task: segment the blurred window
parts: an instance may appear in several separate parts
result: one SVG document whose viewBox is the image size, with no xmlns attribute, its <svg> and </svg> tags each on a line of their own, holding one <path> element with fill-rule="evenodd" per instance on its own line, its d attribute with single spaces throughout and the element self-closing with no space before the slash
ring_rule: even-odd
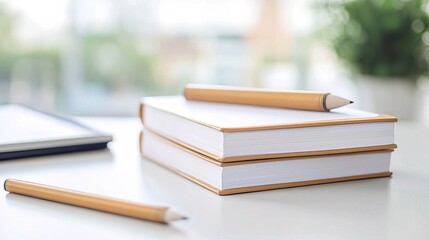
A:
<svg viewBox="0 0 429 240">
<path fill-rule="evenodd" d="M 313 40 L 319 16 L 314 0 L 299 1 L 285 0 L 179 0 L 96 0 L 92 1 L 76 0 L 23 0 L 17 1 L 8 0 L 0 2 L 0 102 L 16 102 L 75 115 L 108 115 L 135 116 L 139 97 L 154 95 L 180 94 L 184 85 L 189 82 L 213 83 L 245 86 L 296 89 L 328 90 L 353 98 L 355 93 L 347 76 L 338 65 L 332 52 Z"/>
</svg>

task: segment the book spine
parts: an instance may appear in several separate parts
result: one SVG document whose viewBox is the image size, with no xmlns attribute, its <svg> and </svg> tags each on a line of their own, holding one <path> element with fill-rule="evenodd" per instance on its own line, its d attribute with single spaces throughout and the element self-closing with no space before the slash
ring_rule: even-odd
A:
<svg viewBox="0 0 429 240">
<path fill-rule="evenodd" d="M 144 103 L 142 102 L 140 102 L 138 111 L 139 117 L 141 121 L 141 122 L 144 126 Z"/>
</svg>

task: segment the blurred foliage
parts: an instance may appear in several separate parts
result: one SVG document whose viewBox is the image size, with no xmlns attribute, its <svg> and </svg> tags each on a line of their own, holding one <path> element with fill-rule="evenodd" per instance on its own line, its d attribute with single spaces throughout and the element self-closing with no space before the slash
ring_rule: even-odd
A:
<svg viewBox="0 0 429 240">
<path fill-rule="evenodd" d="M 344 1 L 331 1 L 326 5 L 332 21 L 327 33 L 338 56 L 358 72 L 362 74 L 383 77 L 402 77 L 414 79 L 418 76 L 427 72 L 429 68 L 429 52 L 428 48 L 429 42 L 429 18 L 426 10 L 428 6 L 426 1 L 420 0 L 348 0 Z"/>
<path fill-rule="evenodd" d="M 155 74 L 157 60 L 155 51 L 153 53 L 142 51 L 138 46 L 139 41 L 133 35 L 119 31 L 107 33 L 91 32 L 83 33 L 78 36 L 80 51 L 77 56 L 81 57 L 83 76 L 85 82 L 107 90 L 108 91 L 123 86 L 131 88 L 138 91 L 142 89 L 146 92 L 162 92 L 162 87 L 157 84 Z M 14 34 L 19 18 L 14 16 L 10 11 L 0 3 L 0 80 L 9 83 L 14 76 L 14 69 L 24 63 L 26 71 L 31 71 L 30 78 L 36 78 L 39 73 L 43 72 L 44 63 L 49 62 L 50 70 L 56 80 L 54 84 L 58 90 L 60 82 L 62 54 L 61 47 L 68 47 L 66 46 L 54 46 L 56 44 L 42 45 L 35 42 L 30 45 L 25 43 L 20 43 Z"/>
<path fill-rule="evenodd" d="M 52 67 L 49 69 L 56 79 L 58 79 L 60 72 L 60 51 L 58 47 L 54 46 L 42 47 L 37 45 L 31 46 L 23 46 L 16 38 L 14 31 L 18 18 L 10 12 L 0 2 L 0 80 L 5 81 L 10 81 L 13 71 L 17 64 L 19 62 L 23 60 L 35 66 L 33 70 L 33 74 L 38 75 L 42 70 L 43 64 L 37 64 L 40 63 L 44 63 L 49 62 Z"/>
<path fill-rule="evenodd" d="M 10 76 L 10 72 L 13 65 L 16 59 L 16 54 L 11 50 L 9 45 L 13 40 L 12 32 L 14 24 L 13 26 L 14 19 L 12 15 L 8 13 L 6 8 L 0 2 L 0 80 L 6 79 Z"/>
<path fill-rule="evenodd" d="M 110 89 L 117 87 L 117 85 L 128 85 L 134 88 L 139 87 L 150 91 L 156 86 L 155 77 L 156 54 L 149 52 L 145 52 L 140 49 L 137 43 L 139 42 L 132 36 L 125 33 L 116 32 L 114 33 L 86 33 L 80 37 L 82 52 L 82 58 L 84 70 L 84 80 L 102 85 Z"/>
</svg>

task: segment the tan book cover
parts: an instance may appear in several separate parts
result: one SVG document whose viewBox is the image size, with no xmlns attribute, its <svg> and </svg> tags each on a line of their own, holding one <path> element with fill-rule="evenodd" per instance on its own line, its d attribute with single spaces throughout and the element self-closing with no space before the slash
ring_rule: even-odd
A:
<svg viewBox="0 0 429 240">
<path fill-rule="evenodd" d="M 246 106 L 230 104 L 221 104 L 222 108 L 218 107 L 217 103 L 208 103 L 192 101 L 186 101 L 182 96 L 169 96 L 165 97 L 155 97 L 143 98 L 140 103 L 139 110 L 139 117 L 144 125 L 145 119 L 145 106 L 152 107 L 169 113 L 174 115 L 225 133 L 233 132 L 284 129 L 323 126 L 327 126 L 362 123 L 385 122 L 397 122 L 397 118 L 389 115 L 371 113 L 353 109 L 345 108 L 336 109 L 329 112 L 318 112 L 280 109 L 254 106 Z M 290 112 L 293 112 L 294 118 L 290 119 Z"/>
<path fill-rule="evenodd" d="M 390 171 L 377 173 L 365 174 L 332 178 L 320 179 L 305 181 L 291 182 L 285 183 L 264 185 L 229 189 L 219 189 L 199 179 L 173 167 L 165 164 L 152 157 L 148 157 L 145 153 L 143 146 L 144 137 L 143 130 L 140 134 L 139 144 L 141 153 L 143 157 L 156 163 L 186 178 L 219 195 L 227 195 L 250 192 L 269 190 L 293 187 L 296 187 L 329 183 L 347 181 L 364 179 L 385 177 L 389 177 L 393 174 Z M 184 151 L 191 153 L 199 157 L 202 161 L 206 161 L 219 166 L 231 166 L 241 164 L 249 164 L 274 161 L 287 161 L 287 159 L 283 158 L 263 159 L 259 160 L 235 162 L 228 163 L 220 162 L 207 156 L 175 143 L 166 138 L 157 135 L 165 141 L 176 146 Z M 383 149 L 385 150 L 369 151 L 370 152 L 392 152 L 392 149 Z M 339 154 L 334 154 L 339 156 L 341 155 L 360 154 L 362 153 L 343 153 Z M 310 158 L 307 156 L 298 158 L 301 159 Z"/>
</svg>

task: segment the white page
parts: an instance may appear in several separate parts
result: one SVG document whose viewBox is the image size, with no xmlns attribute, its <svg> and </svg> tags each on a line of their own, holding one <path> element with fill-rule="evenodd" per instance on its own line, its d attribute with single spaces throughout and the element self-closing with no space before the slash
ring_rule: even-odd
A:
<svg viewBox="0 0 429 240">
<path fill-rule="evenodd" d="M 326 120 L 345 119 L 375 117 L 379 115 L 377 114 L 358 110 L 344 107 L 327 112 L 306 111 L 275 108 L 241 105 L 205 102 L 193 101 L 187 101 L 183 96 L 170 96 L 166 97 L 152 97 L 144 99 L 145 104 L 193 120 L 205 123 L 214 126 L 222 128 L 231 128 L 272 125 L 289 124 Z"/>
</svg>

